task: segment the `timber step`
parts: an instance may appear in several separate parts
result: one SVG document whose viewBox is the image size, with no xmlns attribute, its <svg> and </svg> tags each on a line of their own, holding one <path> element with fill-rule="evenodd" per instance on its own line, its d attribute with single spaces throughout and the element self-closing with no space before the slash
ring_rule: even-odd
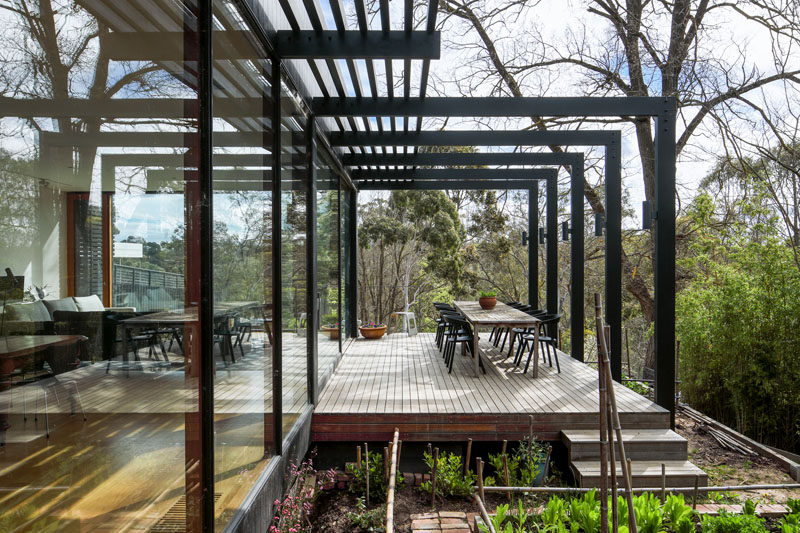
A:
<svg viewBox="0 0 800 533">
<path fill-rule="evenodd" d="M 696 478 L 699 486 L 707 486 L 708 482 L 707 474 L 702 470 L 688 461 L 665 461 L 632 461 L 632 475 L 634 487 L 642 487 L 655 488 L 661 486 L 662 468 L 662 462 L 665 467 L 665 487 L 693 487 Z M 575 461 L 570 464 L 580 487 L 599 487 L 601 479 L 600 472 L 600 461 Z M 616 463 L 617 479 L 621 478 L 621 471 L 620 464 Z"/>
<path fill-rule="evenodd" d="M 622 435 L 626 456 L 634 461 L 685 461 L 687 457 L 687 440 L 670 429 L 628 429 L 622 431 Z M 561 432 L 561 439 L 569 451 L 569 458 L 571 462 L 578 461 L 599 461 L 600 453 L 599 430 L 565 430 Z M 617 452 L 616 456 L 620 457 L 617 443 Z"/>
</svg>

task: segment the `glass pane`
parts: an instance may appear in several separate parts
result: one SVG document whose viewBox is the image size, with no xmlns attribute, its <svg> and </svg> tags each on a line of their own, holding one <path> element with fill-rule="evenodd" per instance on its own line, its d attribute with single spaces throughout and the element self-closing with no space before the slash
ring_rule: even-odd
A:
<svg viewBox="0 0 800 533">
<path fill-rule="evenodd" d="M 222 532 L 275 453 L 272 396 L 273 297 L 272 292 L 272 241 L 271 64 L 252 33 L 247 31 L 233 2 L 216 1 L 215 12 L 225 30 L 214 34 L 219 56 L 214 61 L 214 83 L 220 90 L 215 104 L 213 173 L 214 245 L 214 355 L 217 369 L 214 390 L 216 529 Z M 229 41 L 230 29 L 240 30 L 236 59 L 226 59 L 223 54 Z M 233 114 L 228 103 L 231 98 L 242 99 Z"/>
<path fill-rule="evenodd" d="M 307 206 L 308 160 L 306 146 L 306 116 L 299 107 L 299 100 L 295 95 L 294 90 L 284 82 L 282 89 L 281 156 L 281 218 L 282 318 L 282 413 L 283 435 L 287 435 L 308 402 L 307 379 L 307 348 L 308 330 L 307 291 Z"/>
<path fill-rule="evenodd" d="M 200 531 L 200 431 L 198 374 L 202 351 L 196 336 L 200 282 L 197 268 L 201 239 L 198 229 L 196 100 L 197 36 L 182 29 L 196 27 L 192 1 L 42 2 L 15 2 L 49 22 L 31 26 L 22 9 L 4 9 L 2 33 L 4 96 L 16 99 L 6 103 L 0 128 L 0 255 L 14 276 L 0 281 L 2 308 L 0 351 L 0 531 L 148 531 L 169 524 L 183 531 Z M 148 22 L 156 11 L 163 34 L 154 37 Z"/>
<path fill-rule="evenodd" d="M 339 178 L 333 171 L 326 155 L 318 152 L 315 162 L 317 169 L 317 269 L 318 277 L 317 294 L 319 303 L 320 323 L 321 333 L 318 340 L 318 377 L 321 381 L 332 369 L 339 354 L 340 326 L 341 322 L 340 305 L 339 256 Z"/>
<path fill-rule="evenodd" d="M 351 282 L 349 274 L 350 270 L 350 257 L 351 249 L 350 232 L 352 221 L 350 215 L 350 207 L 355 194 L 343 185 L 340 185 L 340 260 L 341 270 L 340 274 L 341 292 L 342 298 L 341 305 L 342 327 L 343 339 L 350 338 L 350 326 L 355 318 L 351 316 L 349 304 L 349 298 L 351 287 Z"/>
</svg>

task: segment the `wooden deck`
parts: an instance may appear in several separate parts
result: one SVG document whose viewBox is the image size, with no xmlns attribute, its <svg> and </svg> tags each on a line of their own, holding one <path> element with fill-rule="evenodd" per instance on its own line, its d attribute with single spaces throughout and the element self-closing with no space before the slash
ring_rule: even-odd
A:
<svg viewBox="0 0 800 533">
<path fill-rule="evenodd" d="M 595 429 L 598 423 L 596 370 L 565 355 L 560 356 L 561 374 L 546 364 L 541 364 L 538 379 L 513 368 L 512 360 L 487 343 L 488 334 L 482 334 L 481 349 L 488 355 L 487 374 L 475 378 L 470 358 L 457 354 L 452 374 L 448 374 L 431 332 L 411 337 L 399 332 L 377 340 L 358 339 L 350 344 L 332 377 L 321 395 L 313 416 L 312 439 L 316 441 L 384 441 L 391 438 L 394 427 L 400 427 L 402 439 L 410 441 L 446 441 L 518 439 L 528 434 L 532 415 L 533 430 L 540 439 L 557 440 L 562 429 Z M 622 424 L 627 429 L 669 428 L 669 412 L 621 385 L 615 385 Z"/>
</svg>

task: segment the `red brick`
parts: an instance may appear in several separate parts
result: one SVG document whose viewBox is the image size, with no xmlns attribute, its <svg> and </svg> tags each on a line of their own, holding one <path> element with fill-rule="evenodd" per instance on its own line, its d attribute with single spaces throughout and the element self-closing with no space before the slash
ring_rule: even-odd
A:
<svg viewBox="0 0 800 533">
<path fill-rule="evenodd" d="M 435 530 L 440 530 L 439 521 L 435 519 L 423 519 L 419 520 L 413 520 L 411 526 L 413 530 L 428 530 L 426 531 Z"/>
<path fill-rule="evenodd" d="M 412 521 L 417 520 L 424 520 L 435 519 L 437 518 L 437 514 L 433 512 L 429 512 L 431 513 L 413 514 L 409 516 Z"/>
<path fill-rule="evenodd" d="M 415 473 L 414 476 L 414 484 L 415 486 L 419 486 L 422 482 L 422 474 L 418 473 Z"/>
<path fill-rule="evenodd" d="M 430 474 L 423 474 L 423 481 L 431 481 L 431 477 Z"/>
<path fill-rule="evenodd" d="M 463 512 L 451 511 L 441 511 L 438 513 L 441 518 L 460 518 L 465 519 L 467 518 L 467 514 Z"/>
</svg>

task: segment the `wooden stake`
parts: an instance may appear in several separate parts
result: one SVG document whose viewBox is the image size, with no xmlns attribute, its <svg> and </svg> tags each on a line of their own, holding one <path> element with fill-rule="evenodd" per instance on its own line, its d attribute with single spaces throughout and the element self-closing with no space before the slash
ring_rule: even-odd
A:
<svg viewBox="0 0 800 533">
<path fill-rule="evenodd" d="M 359 471 L 361 468 L 362 463 L 361 454 L 361 447 L 360 444 L 357 448 L 356 466 Z"/>
<path fill-rule="evenodd" d="M 369 477 L 370 473 L 369 462 L 368 445 L 365 441 L 364 445 L 365 455 L 365 460 L 364 464 L 365 468 L 365 479 L 366 493 L 365 502 L 367 507 L 369 507 L 370 501 L 370 488 Z"/>
<path fill-rule="evenodd" d="M 473 495 L 473 498 L 476 502 L 478 506 L 480 514 L 487 526 L 490 533 L 496 533 L 490 518 L 484 504 L 482 499 L 477 495 Z"/>
<path fill-rule="evenodd" d="M 611 475 L 611 499 L 612 505 L 611 509 L 612 517 L 612 532 L 618 533 L 618 482 L 616 472 L 616 453 L 617 447 L 613 435 L 610 422 L 611 418 L 611 412 L 610 405 L 607 403 L 605 412 L 607 421 L 606 426 L 609 443 L 610 452 L 609 457 L 610 461 L 609 468 Z"/>
<path fill-rule="evenodd" d="M 389 474 L 389 449 L 388 447 L 384 447 L 383 451 L 384 461 L 384 477 L 386 483 L 387 481 L 388 484 Z"/>
<path fill-rule="evenodd" d="M 665 464 L 661 462 L 661 503 L 664 504 L 666 497 L 666 471 Z"/>
<path fill-rule="evenodd" d="M 503 440 L 501 454 L 504 455 L 506 454 L 507 446 L 507 440 Z"/>
<path fill-rule="evenodd" d="M 434 448 L 432 475 L 432 488 L 431 503 L 432 507 L 435 507 L 435 497 L 437 482 L 438 459 L 439 453 L 439 448 L 438 447 Z"/>
<path fill-rule="evenodd" d="M 509 472 L 507 458 L 507 454 L 502 455 L 503 465 L 503 469 L 505 485 L 506 487 L 510 486 L 509 479 Z M 507 499 L 511 502 L 511 493 L 510 490 L 507 494 Z"/>
<path fill-rule="evenodd" d="M 628 377 L 631 378 L 633 377 L 631 369 L 630 357 L 629 344 L 628 334 L 628 330 L 629 329 L 625 328 L 625 335 L 626 353 L 627 361 L 628 373 Z"/>
<path fill-rule="evenodd" d="M 399 441 L 398 442 L 397 457 L 397 461 L 398 469 L 400 469 L 400 461 L 402 449 L 402 440 L 401 440 Z"/>
<path fill-rule="evenodd" d="M 529 443 L 532 443 L 534 438 L 533 425 L 534 419 L 533 415 L 529 415 Z"/>
<path fill-rule="evenodd" d="M 469 470 L 469 465 L 471 456 L 472 444 L 472 438 L 468 438 L 466 451 L 466 455 L 464 465 L 464 472 L 465 476 L 468 474 Z"/>
<path fill-rule="evenodd" d="M 695 475 L 694 488 L 692 502 L 692 509 L 696 511 L 698 494 L 699 482 L 699 476 Z"/>
<path fill-rule="evenodd" d="M 484 489 L 483 476 L 483 462 L 480 457 L 476 457 L 477 482 L 478 483 L 479 495 L 481 500 L 485 501 Z"/>
</svg>

